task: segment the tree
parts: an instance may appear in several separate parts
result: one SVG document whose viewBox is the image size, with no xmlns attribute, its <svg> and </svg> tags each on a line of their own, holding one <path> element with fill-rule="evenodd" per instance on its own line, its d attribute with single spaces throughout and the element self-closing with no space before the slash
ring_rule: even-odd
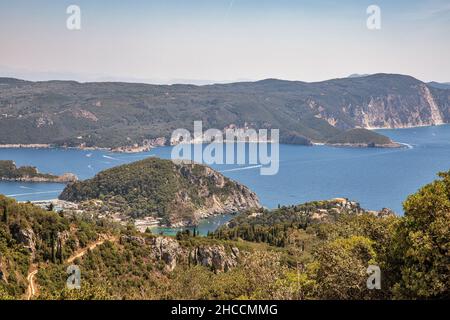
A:
<svg viewBox="0 0 450 320">
<path fill-rule="evenodd" d="M 88 283 L 84 283 L 80 290 L 74 289 L 70 290 L 66 288 L 62 290 L 45 295 L 39 298 L 46 300 L 102 300 L 106 300 L 110 299 L 110 297 L 105 286 L 98 286 L 92 285 Z"/>
<path fill-rule="evenodd" d="M 438 174 L 442 178 L 427 185 L 414 194 L 408 197 L 404 204 L 405 215 L 397 231 L 396 240 L 396 245 L 393 251 L 393 257 L 399 259 L 398 281 L 394 288 L 395 295 L 399 298 L 450 298 L 450 175 L 450 171 Z"/>
<path fill-rule="evenodd" d="M 3 300 L 12 300 L 15 298 L 9 294 L 8 293 L 1 285 L 0 288 L 0 301 Z"/>
<path fill-rule="evenodd" d="M 352 236 L 348 238 L 339 238 L 333 241 L 325 243 L 318 251 L 316 255 L 317 270 L 316 277 L 318 296 L 323 299 L 369 299 L 374 297 L 375 292 L 368 289 L 366 284 L 368 276 L 366 272 L 369 265 L 377 264 L 376 254 L 373 245 L 373 241 L 365 237 L 359 236 Z"/>
<path fill-rule="evenodd" d="M 3 207 L 3 222 L 6 224 L 8 224 L 8 206 L 7 208 L 6 203 Z"/>
</svg>

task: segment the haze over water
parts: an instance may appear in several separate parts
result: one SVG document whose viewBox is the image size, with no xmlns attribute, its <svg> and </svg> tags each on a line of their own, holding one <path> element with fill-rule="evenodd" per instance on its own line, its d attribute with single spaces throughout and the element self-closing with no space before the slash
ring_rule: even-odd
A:
<svg viewBox="0 0 450 320">
<path fill-rule="evenodd" d="M 450 170 L 450 125 L 445 126 L 389 130 L 379 130 L 396 141 L 410 145 L 401 149 L 355 148 L 336 148 L 324 146 L 311 147 L 291 145 L 280 145 L 280 168 L 278 174 L 271 176 L 261 176 L 259 167 L 250 164 L 244 165 L 211 165 L 227 176 L 246 185 L 258 194 L 264 207 L 275 208 L 278 204 L 285 205 L 296 204 L 308 201 L 344 197 L 360 202 L 364 208 L 378 210 L 387 206 L 402 215 L 402 203 L 408 195 L 415 192 L 422 186 L 434 180 L 437 172 Z M 14 160 L 18 166 L 27 165 L 36 166 L 42 172 L 58 174 L 72 172 L 82 179 L 89 178 L 104 169 L 153 156 L 170 159 L 171 147 L 163 147 L 139 154 L 123 154 L 100 151 L 53 149 L 0 149 L 0 160 Z M 50 183 L 0 182 L 0 193 L 13 197 L 20 201 L 34 200 L 55 199 L 63 189 L 65 185 Z"/>
</svg>

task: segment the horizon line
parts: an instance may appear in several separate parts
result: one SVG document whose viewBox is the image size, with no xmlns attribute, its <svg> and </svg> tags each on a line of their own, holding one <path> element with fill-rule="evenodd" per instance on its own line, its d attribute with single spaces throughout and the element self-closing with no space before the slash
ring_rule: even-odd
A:
<svg viewBox="0 0 450 320">
<path fill-rule="evenodd" d="M 152 80 L 153 82 L 137 79 L 133 81 L 131 80 L 101 80 L 83 81 L 71 79 L 57 79 L 57 78 L 46 80 L 32 80 L 26 77 L 4 76 L 0 75 L 0 79 L 9 79 L 27 82 L 37 83 L 54 82 L 74 82 L 80 84 L 111 83 L 142 84 L 160 86 L 187 85 L 200 87 L 204 86 L 219 85 L 242 83 L 255 83 L 269 80 L 287 82 L 297 82 L 309 84 L 318 83 L 335 80 L 346 79 L 352 79 L 367 78 L 372 76 L 383 75 L 399 76 L 410 77 L 424 83 L 450 84 L 450 82 L 430 81 L 424 81 L 418 78 L 408 74 L 397 73 L 377 72 L 378 73 L 366 74 L 351 74 L 345 77 L 328 78 L 324 80 L 314 81 L 309 81 L 286 79 L 274 77 L 271 77 L 259 79 L 213 80 L 191 79 L 186 79 L 186 81 L 193 81 L 191 82 L 179 82 L 175 81 L 160 82 Z"/>
</svg>

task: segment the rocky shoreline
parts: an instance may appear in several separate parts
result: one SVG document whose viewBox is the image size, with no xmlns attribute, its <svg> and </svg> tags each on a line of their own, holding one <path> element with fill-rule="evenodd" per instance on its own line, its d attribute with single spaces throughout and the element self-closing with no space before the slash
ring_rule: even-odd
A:
<svg viewBox="0 0 450 320">
<path fill-rule="evenodd" d="M 71 173 L 66 173 L 64 174 L 59 176 L 51 177 L 32 177 L 26 176 L 14 178 L 0 177 L 0 181 L 15 182 L 26 182 L 47 183 L 69 183 L 73 182 L 78 181 L 78 177 L 75 175 Z"/>
<path fill-rule="evenodd" d="M 32 166 L 27 166 L 17 167 L 15 162 L 11 160 L 0 160 L 0 181 L 19 182 L 41 182 L 64 183 L 69 183 L 74 182 L 78 180 L 77 176 L 71 173 L 65 173 L 61 175 L 56 175 L 45 173 L 40 173 L 36 167 Z"/>
<path fill-rule="evenodd" d="M 395 142 L 391 142 L 393 143 L 385 144 L 376 144 L 356 143 L 355 144 L 349 143 L 328 143 L 324 144 L 324 145 L 332 147 L 349 148 L 403 148 L 407 147 L 403 144 L 402 144 Z"/>
<path fill-rule="evenodd" d="M 52 145 L 48 144 L 0 144 L 0 148 L 3 149 L 11 148 L 12 149 L 18 149 L 22 148 L 27 149 L 43 149 L 52 148 Z"/>
<path fill-rule="evenodd" d="M 83 146 L 73 147 L 60 146 L 48 144 L 4 144 L 0 145 L 0 149 L 69 149 L 89 151 L 106 151 L 116 153 L 130 153 L 128 154 L 147 152 L 154 148 L 166 146 L 165 142 L 157 145 L 146 145 L 123 146 L 111 148 L 99 147 L 87 147 Z M 312 142 L 310 146 L 320 146 L 322 145 L 334 147 L 363 148 L 402 148 L 406 146 L 400 143 L 394 142 L 390 144 L 375 144 L 373 145 L 365 143 L 359 143 L 355 144 L 347 143 L 338 143 L 334 144 L 330 143 Z M 207 142 L 193 142 L 189 144 L 209 143 Z M 269 140 L 265 143 L 274 143 L 273 141 Z M 259 141 L 246 141 L 252 143 L 256 143 Z M 225 140 L 224 143 L 228 143 Z"/>
<path fill-rule="evenodd" d="M 107 151 L 117 153 L 138 153 L 150 151 L 152 149 L 157 147 L 161 147 L 166 145 L 166 141 L 165 137 L 155 138 L 156 139 L 145 140 L 142 145 L 137 144 L 126 146 L 113 147 L 109 148 L 107 147 L 87 146 L 83 144 L 73 147 L 63 145 L 47 144 L 0 144 L 0 149 L 60 149 L 70 149 L 92 151 L 96 150 Z"/>
</svg>

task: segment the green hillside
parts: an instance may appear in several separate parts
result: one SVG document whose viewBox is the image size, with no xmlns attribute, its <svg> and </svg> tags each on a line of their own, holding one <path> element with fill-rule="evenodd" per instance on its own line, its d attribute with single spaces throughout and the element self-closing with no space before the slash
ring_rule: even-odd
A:
<svg viewBox="0 0 450 320">
<path fill-rule="evenodd" d="M 213 128 L 222 129 L 232 124 L 238 127 L 280 129 L 281 142 L 303 144 L 328 141 L 346 130 L 358 127 L 389 127 L 434 124 L 430 111 L 429 98 L 433 98 L 445 123 L 450 121 L 450 103 L 448 90 L 429 87 L 424 83 L 409 76 L 385 74 L 377 74 L 363 77 L 338 79 L 312 83 L 271 79 L 254 82 L 246 82 L 200 86 L 188 85 L 156 85 L 125 83 L 79 83 L 71 81 L 30 82 L 0 77 L 0 144 L 22 144 L 45 143 L 61 146 L 91 146 L 112 148 L 122 146 L 142 145 L 147 140 L 162 137 L 169 139 L 174 129 L 183 128 L 193 131 L 193 121 L 202 120 L 204 129 Z"/>
<path fill-rule="evenodd" d="M 450 273 L 449 264 L 450 176 L 449 172 L 440 174 L 441 178 L 421 189 L 404 202 L 405 217 L 397 217 L 387 210 L 376 212 L 365 211 L 357 203 L 342 199 L 319 201 L 293 206 L 281 207 L 272 211 L 260 209 L 247 212 L 207 237 L 200 237 L 187 231 L 178 233 L 176 237 L 166 237 L 137 232 L 132 226 L 120 226 L 109 220 L 69 211 L 57 213 L 44 211 L 30 204 L 21 204 L 0 195 L 0 299 L 181 299 L 448 299 L 450 294 L 448 281 Z M 81 271 L 81 290 L 66 288 L 67 275 L 66 270 L 71 263 L 77 265 Z M 367 290 L 367 269 L 369 265 L 379 266 L 382 273 L 380 290 Z M 31 282 L 36 289 L 34 295 L 29 295 Z"/>
<path fill-rule="evenodd" d="M 141 218 L 146 216 L 161 217 L 164 223 L 169 225 L 178 223 L 189 224 L 196 224 L 200 216 L 200 212 L 208 212 L 212 214 L 219 214 L 236 212 L 260 206 L 256 195 L 247 188 L 225 177 L 219 173 L 206 166 L 193 163 L 185 163 L 177 164 L 169 160 L 164 160 L 156 158 L 150 158 L 136 162 L 120 166 L 100 172 L 94 178 L 68 185 L 60 195 L 60 199 L 75 202 L 80 202 L 97 199 L 103 201 L 110 212 L 119 212 L 134 218 Z"/>
<path fill-rule="evenodd" d="M 394 143 L 387 137 L 372 131 L 367 130 L 358 128 L 359 129 L 352 129 L 339 134 L 332 138 L 327 141 L 327 144 L 346 145 L 346 144 L 353 145 L 381 146 L 394 145 Z"/>
</svg>

